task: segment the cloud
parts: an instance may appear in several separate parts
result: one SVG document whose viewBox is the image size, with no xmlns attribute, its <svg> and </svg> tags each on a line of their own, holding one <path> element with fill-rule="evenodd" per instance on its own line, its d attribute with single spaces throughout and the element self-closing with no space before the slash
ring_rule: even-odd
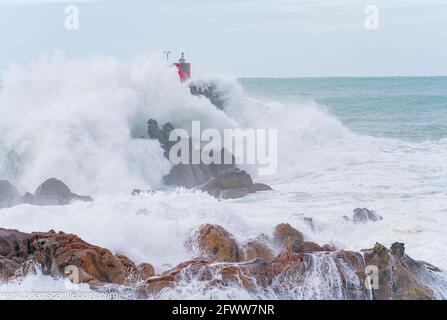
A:
<svg viewBox="0 0 447 320">
<path fill-rule="evenodd" d="M 31 5 L 52 4 L 60 4 L 64 3 L 69 4 L 69 3 L 73 4 L 78 3 L 88 3 L 102 1 L 100 0 L 0 0 L 0 5 L 7 5 L 11 6 L 18 5 Z"/>
<path fill-rule="evenodd" d="M 398 7 L 426 6 L 441 5 L 447 5 L 447 0 L 227 0 L 225 1 L 217 1 L 212 4 L 224 10 L 236 12 L 253 11 L 268 11 L 273 10 L 278 11 L 289 11 L 300 10 L 304 8 L 319 8 L 324 7 L 328 8 L 341 7 L 355 7 L 371 5 L 376 5 L 383 8 Z"/>
</svg>

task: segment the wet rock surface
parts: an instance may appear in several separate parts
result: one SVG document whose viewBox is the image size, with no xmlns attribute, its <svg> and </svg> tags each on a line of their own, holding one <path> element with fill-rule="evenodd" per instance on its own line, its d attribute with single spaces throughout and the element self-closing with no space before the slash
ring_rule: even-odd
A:
<svg viewBox="0 0 447 320">
<path fill-rule="evenodd" d="M 197 96 L 202 96 L 206 98 L 215 106 L 220 110 L 223 110 L 225 105 L 226 100 L 224 97 L 223 92 L 220 91 L 215 83 L 211 82 L 203 82 L 199 82 L 191 83 L 189 87 L 192 95 Z"/>
<path fill-rule="evenodd" d="M 334 299 L 376 299 L 380 300 L 397 299 L 409 299 L 422 300 L 435 298 L 434 290 L 429 287 L 427 279 L 435 279 L 439 269 L 424 262 L 414 260 L 408 256 L 402 243 L 395 243 L 389 248 L 377 243 L 374 248 L 356 252 L 326 248 L 309 241 L 304 241 L 301 233 L 288 224 L 278 225 L 272 233 L 284 248 L 276 257 L 270 247 L 273 241 L 267 235 L 262 235 L 239 246 L 232 235 L 221 226 L 208 224 L 202 226 L 187 245 L 196 244 L 200 250 L 196 259 L 184 262 L 169 270 L 156 275 L 153 266 L 147 263 L 138 266 L 124 255 L 117 255 L 104 248 L 92 245 L 74 235 L 51 231 L 27 234 L 14 230 L 0 229 L 0 279 L 1 283 L 33 271 L 28 267 L 33 263 L 39 266 L 45 275 L 56 277 L 67 277 L 67 267 L 74 266 L 78 268 L 80 282 L 89 284 L 95 290 L 107 284 L 112 284 L 131 288 L 142 299 L 164 297 L 172 291 L 182 290 L 192 282 L 205 290 L 225 290 L 229 288 L 238 288 L 255 296 L 264 291 L 274 298 L 320 299 L 330 297 Z M 379 285 L 374 287 L 375 275 L 370 273 L 372 265 L 376 267 Z"/>
<path fill-rule="evenodd" d="M 220 226 L 207 224 L 200 227 L 196 233 L 194 239 L 190 240 L 190 245 L 198 244 L 197 245 L 201 257 L 210 261 L 227 262 L 236 262 L 239 260 L 237 243 L 232 235 Z"/>
<path fill-rule="evenodd" d="M 355 224 L 364 224 L 372 222 L 376 222 L 384 219 L 382 217 L 375 212 L 375 211 L 364 208 L 357 208 L 353 210 L 353 215 L 352 219 L 346 216 L 343 218 L 347 221 L 351 221 Z"/>
<path fill-rule="evenodd" d="M 107 249 L 92 245 L 84 241 L 75 235 L 62 233 L 57 233 L 53 231 L 42 233 L 41 232 L 28 234 L 14 230 L 0 229 L 0 258 L 2 258 L 2 264 L 0 264 L 0 273 L 6 269 L 6 273 L 10 277 L 16 273 L 20 267 L 26 267 L 25 264 L 36 263 L 41 269 L 43 274 L 60 277 L 64 275 L 67 267 L 74 266 L 78 268 L 80 281 L 85 283 L 96 284 L 106 283 L 123 284 L 129 283 L 130 275 L 133 274 L 141 275 L 138 269 L 130 259 L 120 255 L 114 255 Z"/>
<path fill-rule="evenodd" d="M 373 292 L 374 298 L 378 300 L 430 300 L 434 298 L 434 292 L 423 281 L 424 275 L 431 272 L 427 266 L 420 262 L 414 260 L 405 254 L 405 248 L 403 243 L 394 243 L 389 249 L 377 242 L 373 249 L 363 251 L 366 265 L 376 266 L 378 269 L 378 287 Z"/>
<path fill-rule="evenodd" d="M 221 149 L 219 154 L 214 156 L 220 159 L 220 163 L 216 163 L 206 164 L 202 162 L 194 164 L 192 160 L 194 152 L 199 154 L 202 150 L 193 150 L 191 139 L 189 142 L 189 162 L 185 163 L 175 164 L 171 169 L 170 173 L 164 177 L 164 183 L 167 185 L 191 188 L 198 188 L 220 199 L 231 199 L 240 198 L 255 192 L 273 190 L 265 184 L 254 183 L 249 175 L 245 172 L 236 168 L 234 156 L 225 149 Z M 150 139 L 158 140 L 164 151 L 165 158 L 169 158 L 170 149 L 178 142 L 174 141 L 169 141 L 170 134 L 174 128 L 173 124 L 168 123 L 160 127 L 156 120 L 150 119 L 148 122 L 148 135 Z M 225 159 L 231 159 L 231 163 L 226 162 Z"/>
<path fill-rule="evenodd" d="M 250 176 L 244 171 L 234 168 L 233 169 L 229 169 L 213 178 L 205 184 L 199 189 L 219 199 L 234 199 L 243 197 L 250 194 L 262 191 L 268 191 L 272 190 L 269 186 L 262 184 L 254 184 Z"/>
</svg>

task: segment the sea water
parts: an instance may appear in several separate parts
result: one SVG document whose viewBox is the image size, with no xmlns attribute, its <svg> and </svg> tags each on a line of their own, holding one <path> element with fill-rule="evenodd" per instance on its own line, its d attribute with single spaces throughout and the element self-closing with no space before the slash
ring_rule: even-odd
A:
<svg viewBox="0 0 447 320">
<path fill-rule="evenodd" d="M 225 111 L 219 110 L 206 99 L 191 96 L 187 87 L 179 82 L 175 71 L 151 54 L 129 63 L 106 57 L 72 60 L 58 53 L 42 57 L 31 65 L 11 68 L 1 76 L 5 84 L 0 93 L 0 179 L 8 179 L 23 192 L 33 192 L 40 183 L 53 176 L 63 180 L 75 193 L 94 196 L 94 203 L 77 203 L 62 207 L 40 207 L 25 205 L 0 210 L 0 227 L 18 229 L 24 232 L 56 230 L 76 234 L 86 241 L 126 255 L 137 263 L 150 262 L 159 273 L 193 257 L 185 247 L 185 242 L 202 223 L 222 224 L 241 243 L 262 233 L 270 235 L 276 224 L 286 222 L 303 232 L 306 239 L 322 244 L 331 243 L 340 249 L 357 250 L 371 247 L 378 241 L 388 246 L 397 241 L 405 243 L 409 255 L 447 270 L 447 127 L 447 78 L 371 78 L 243 79 L 213 78 L 226 100 Z M 171 169 L 158 143 L 145 139 L 148 118 L 185 127 L 196 119 L 209 128 L 273 128 L 278 130 L 278 170 L 273 176 L 258 176 L 254 168 L 246 167 L 256 181 L 270 184 L 275 191 L 254 194 L 241 199 L 220 201 L 198 191 L 181 189 L 165 189 L 161 179 Z M 343 292 L 337 290 L 337 280 L 313 275 L 310 280 L 314 289 L 309 292 L 298 288 L 281 297 L 272 292 L 249 293 L 239 288 L 204 290 L 203 284 L 194 281 L 162 294 L 163 298 L 344 298 Z M 39 290 L 64 287 L 41 276 L 28 276 L 27 280 L 0 285 L 0 292 Z M 375 223 L 355 225 L 343 219 L 359 206 L 377 211 L 385 219 Z M 164 190 L 135 197 L 129 194 L 135 188 Z M 313 218 L 314 228 L 305 223 L 304 217 Z M 436 292 L 445 292 L 445 287 L 441 285 Z M 322 265 L 331 265 L 329 261 L 321 261 Z"/>
</svg>

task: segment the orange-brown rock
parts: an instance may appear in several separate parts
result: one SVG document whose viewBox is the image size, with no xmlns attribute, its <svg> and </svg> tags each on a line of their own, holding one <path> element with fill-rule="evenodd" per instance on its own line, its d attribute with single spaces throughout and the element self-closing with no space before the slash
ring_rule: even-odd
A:
<svg viewBox="0 0 447 320">
<path fill-rule="evenodd" d="M 148 263 L 143 263 L 139 265 L 138 264 L 138 269 L 141 274 L 144 280 L 154 276 L 156 274 L 152 265 Z"/>
<path fill-rule="evenodd" d="M 303 241 L 301 242 L 298 240 L 294 242 L 289 246 L 293 252 L 298 253 L 311 253 L 315 252 L 324 251 L 322 247 L 317 244 L 313 242 L 307 241 Z"/>
<path fill-rule="evenodd" d="M 38 262 L 42 265 L 44 273 L 51 274 L 63 274 L 66 267 L 71 265 L 79 267 L 83 273 L 89 276 L 84 278 L 92 279 L 104 283 L 127 284 L 129 281 L 129 273 L 138 271 L 136 265 L 126 257 L 112 254 L 109 250 L 89 244 L 73 234 L 57 233 L 52 231 L 47 233 L 31 233 L 32 246 L 35 248 L 35 256 Z"/>
<path fill-rule="evenodd" d="M 259 258 L 269 261 L 273 260 L 274 256 L 272 249 L 263 241 L 260 239 L 254 239 L 256 240 L 251 240 L 246 243 L 240 248 L 239 253 L 239 261 L 248 261 L 253 260 Z"/>
<path fill-rule="evenodd" d="M 273 238 L 275 243 L 280 246 L 285 247 L 289 246 L 294 243 L 299 243 L 303 242 L 303 235 L 289 224 L 280 224 L 278 225 L 277 225 L 273 233 Z"/>
<path fill-rule="evenodd" d="M 405 254 L 405 248 L 403 243 L 394 243 L 389 249 L 377 242 L 373 249 L 364 251 L 364 258 L 367 265 L 376 266 L 378 271 L 378 276 L 379 284 L 373 291 L 374 298 L 378 300 L 430 300 L 434 298 L 434 292 L 424 282 L 425 277 L 420 275 L 429 275 L 434 272 L 424 264 L 414 260 Z"/>
<path fill-rule="evenodd" d="M 200 257 L 210 261 L 227 262 L 236 262 L 239 260 L 238 253 L 238 247 L 236 241 L 230 233 L 220 226 L 216 225 L 205 224 L 201 226 L 195 235 L 195 239 L 191 240 L 188 245 L 191 247 L 197 246 L 198 248 Z"/>
</svg>

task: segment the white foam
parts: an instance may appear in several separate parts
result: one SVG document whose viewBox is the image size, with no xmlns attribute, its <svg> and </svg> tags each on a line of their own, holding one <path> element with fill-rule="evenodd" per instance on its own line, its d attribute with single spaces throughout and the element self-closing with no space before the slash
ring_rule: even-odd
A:
<svg viewBox="0 0 447 320">
<path fill-rule="evenodd" d="M 54 57 L 43 57 L 30 67 L 14 67 L 4 75 L 5 89 L 0 92 L 0 146 L 0 178 L 7 178 L 18 184 L 22 191 L 31 191 L 44 180 L 52 176 L 62 179 L 76 192 L 93 195 L 97 201 L 90 203 L 77 203 L 63 207 L 37 207 L 26 205 L 0 210 L 0 226 L 26 232 L 55 230 L 77 234 L 86 241 L 126 255 L 137 262 L 151 262 L 160 272 L 192 257 L 183 244 L 202 223 L 217 223 L 228 229 L 240 243 L 261 233 L 271 234 L 275 224 L 288 222 L 304 233 L 307 239 L 323 244 L 331 242 L 341 249 L 359 250 L 372 247 L 377 240 L 387 246 L 396 241 L 403 242 L 412 258 L 426 260 L 447 271 L 446 235 L 447 217 L 447 140 L 419 143 L 404 142 L 355 135 L 321 107 L 313 103 L 286 104 L 259 100 L 247 96 L 238 84 L 227 79 L 217 81 L 227 96 L 226 113 L 218 110 L 205 99 L 191 96 L 187 87 L 179 83 L 176 72 L 154 56 L 146 56 L 128 64 L 109 58 L 95 58 L 84 60 L 70 60 L 57 53 Z M 239 200 L 219 201 L 205 194 L 188 190 L 170 190 L 134 197 L 128 195 L 133 188 L 159 187 L 163 175 L 169 171 L 170 166 L 163 157 L 162 150 L 156 142 L 136 138 L 144 134 L 148 117 L 186 127 L 193 120 L 201 120 L 207 127 L 275 128 L 279 129 L 279 171 L 275 176 L 255 178 L 272 184 L 275 192 L 259 193 Z M 366 207 L 375 210 L 384 217 L 384 221 L 363 225 L 354 225 L 341 219 L 343 215 L 350 215 L 355 207 Z M 184 297 L 199 298 L 205 295 L 198 282 L 164 294 L 166 298 Z M 210 292 L 205 297 L 253 298 L 236 287 L 226 291 Z M 304 215 L 315 220 L 315 232 L 303 220 Z"/>
</svg>

